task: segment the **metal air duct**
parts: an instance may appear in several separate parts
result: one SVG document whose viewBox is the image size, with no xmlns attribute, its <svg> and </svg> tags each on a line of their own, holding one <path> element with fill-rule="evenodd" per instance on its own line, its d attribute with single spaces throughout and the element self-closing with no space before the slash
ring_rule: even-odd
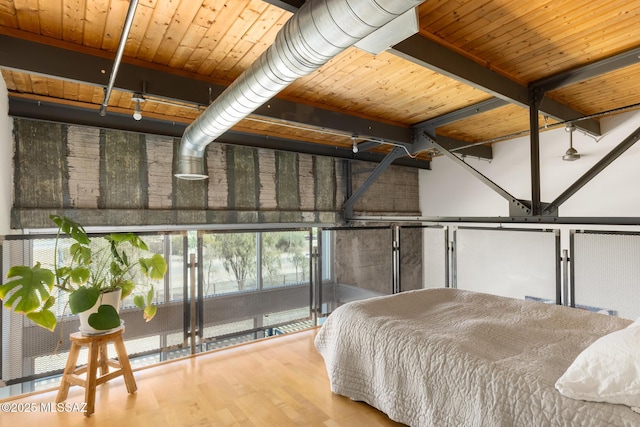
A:
<svg viewBox="0 0 640 427">
<path fill-rule="evenodd" d="M 179 152 L 178 172 L 174 176 L 185 179 L 205 179 L 203 157 L 207 145 L 258 108 L 298 78 L 309 74 L 355 43 L 420 3 L 424 0 L 308 0 L 279 31 L 273 44 L 218 97 L 184 132 Z"/>
</svg>

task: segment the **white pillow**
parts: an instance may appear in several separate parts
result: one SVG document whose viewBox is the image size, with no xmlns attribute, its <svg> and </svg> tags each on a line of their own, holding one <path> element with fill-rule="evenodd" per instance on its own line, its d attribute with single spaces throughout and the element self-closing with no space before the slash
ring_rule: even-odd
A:
<svg viewBox="0 0 640 427">
<path fill-rule="evenodd" d="M 565 396 L 575 399 L 626 405 L 632 407 L 633 411 L 640 412 L 640 318 L 626 328 L 601 337 L 584 350 L 555 384 L 556 389 Z"/>
</svg>

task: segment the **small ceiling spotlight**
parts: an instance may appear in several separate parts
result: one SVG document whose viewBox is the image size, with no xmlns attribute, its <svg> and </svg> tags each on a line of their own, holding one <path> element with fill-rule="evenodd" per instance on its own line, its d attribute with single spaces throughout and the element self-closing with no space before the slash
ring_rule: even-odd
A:
<svg viewBox="0 0 640 427">
<path fill-rule="evenodd" d="M 562 158 L 565 161 L 574 161 L 580 159 L 580 155 L 577 150 L 573 148 L 573 132 L 575 131 L 575 127 L 573 123 L 568 123 L 564 130 L 569 133 L 570 146 Z"/>
<path fill-rule="evenodd" d="M 138 121 L 142 119 L 142 113 L 141 106 L 140 104 L 145 101 L 141 93 L 135 93 L 132 97 L 132 101 L 135 102 L 134 110 L 133 115 L 134 120 Z"/>
<path fill-rule="evenodd" d="M 353 135 L 352 138 L 353 144 L 352 149 L 353 153 L 357 153 L 359 150 L 358 151 L 357 140 L 357 135 Z"/>
</svg>

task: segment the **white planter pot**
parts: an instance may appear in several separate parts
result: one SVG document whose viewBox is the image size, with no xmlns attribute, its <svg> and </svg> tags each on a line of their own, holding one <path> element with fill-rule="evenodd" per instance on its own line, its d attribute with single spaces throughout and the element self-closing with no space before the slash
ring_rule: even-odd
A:
<svg viewBox="0 0 640 427">
<path fill-rule="evenodd" d="M 119 308 L 120 310 L 122 290 L 118 288 L 117 290 L 107 293 L 100 294 L 97 302 L 91 309 L 78 313 L 80 321 L 80 332 L 84 335 L 97 335 L 109 333 L 120 327 L 108 330 L 98 330 L 90 326 L 88 320 L 90 315 L 98 311 L 98 308 L 102 305 L 109 305 L 113 306 L 119 315 Z"/>
</svg>

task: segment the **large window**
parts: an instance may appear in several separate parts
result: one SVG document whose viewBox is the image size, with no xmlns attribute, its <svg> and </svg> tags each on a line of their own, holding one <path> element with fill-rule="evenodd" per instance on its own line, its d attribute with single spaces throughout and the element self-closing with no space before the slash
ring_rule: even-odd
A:
<svg viewBox="0 0 640 427">
<path fill-rule="evenodd" d="M 288 231 L 236 232 L 202 233 L 203 251 L 203 267 L 204 297 L 211 296 L 306 283 L 310 282 L 310 242 L 313 234 L 308 230 L 294 230 Z"/>
<path fill-rule="evenodd" d="M 203 252 L 204 297 L 257 289 L 257 255 L 258 233 L 246 232 L 244 233 L 206 233 L 202 235 Z"/>
<path fill-rule="evenodd" d="M 283 286 L 290 284 L 309 283 L 310 263 L 309 241 L 311 237 L 310 232 L 290 231 L 274 232 L 262 233 L 261 258 L 262 285 L 266 288 L 270 287 Z"/>
<path fill-rule="evenodd" d="M 202 247 L 202 293 L 200 337 L 205 349 L 218 346 L 220 338 L 237 342 L 284 332 L 291 329 L 293 324 L 312 326 L 311 305 L 311 251 L 313 236 L 312 229 L 294 230 L 225 232 L 200 232 Z"/>
<path fill-rule="evenodd" d="M 164 253 L 168 255 L 168 271 L 167 276 L 169 279 L 166 284 L 167 285 L 165 290 L 166 294 L 164 298 L 165 301 L 182 301 L 185 297 L 184 293 L 185 273 L 185 265 L 188 255 L 184 247 L 187 243 L 187 238 L 181 234 L 169 235 L 165 243 L 165 249 Z"/>
</svg>

